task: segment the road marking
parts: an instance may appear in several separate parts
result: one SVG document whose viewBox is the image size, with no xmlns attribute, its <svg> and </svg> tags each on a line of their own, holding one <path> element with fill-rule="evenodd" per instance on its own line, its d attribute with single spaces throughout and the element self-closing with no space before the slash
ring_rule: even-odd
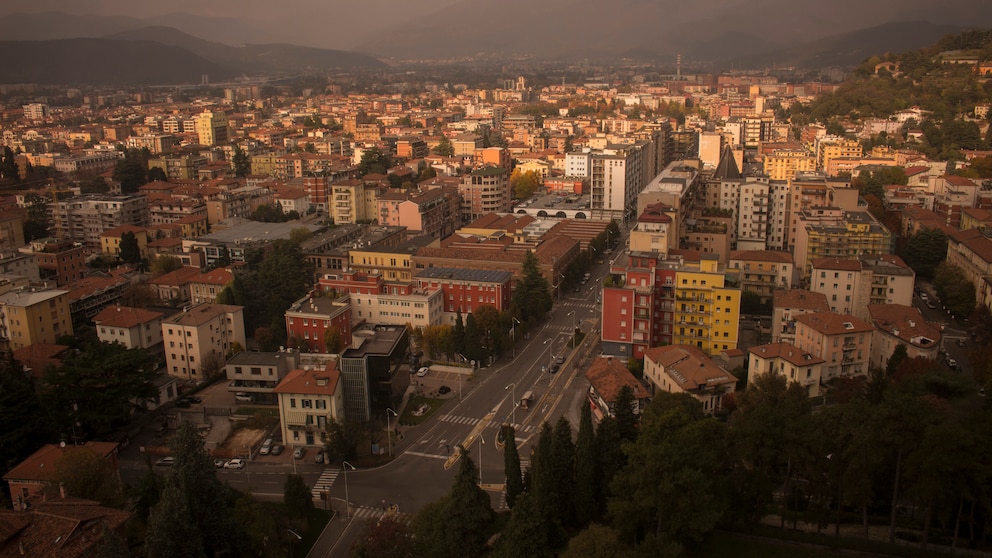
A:
<svg viewBox="0 0 992 558">
<path fill-rule="evenodd" d="M 420 452 L 407 451 L 403 453 L 406 455 L 410 455 L 428 458 L 443 460 L 447 460 L 447 457 L 442 455 L 432 454 Z"/>
</svg>

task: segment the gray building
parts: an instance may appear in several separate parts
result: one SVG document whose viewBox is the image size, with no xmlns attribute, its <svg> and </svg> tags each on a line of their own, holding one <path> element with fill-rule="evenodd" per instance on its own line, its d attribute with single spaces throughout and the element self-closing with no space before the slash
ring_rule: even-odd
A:
<svg viewBox="0 0 992 558">
<path fill-rule="evenodd" d="M 344 394 L 345 415 L 348 419 L 355 422 L 368 422 L 377 408 L 385 409 L 392 406 L 395 395 L 404 391 L 409 383 L 409 374 L 396 374 L 401 366 L 406 366 L 405 358 L 409 341 L 406 328 L 402 326 L 379 326 L 354 331 L 352 347 L 342 354 L 339 362 Z"/>
<path fill-rule="evenodd" d="M 277 404 L 277 397 L 273 390 L 287 374 L 298 366 L 299 352 L 293 349 L 284 349 L 277 352 L 265 352 L 243 351 L 233 356 L 225 365 L 225 373 L 228 380 L 228 391 L 238 394 L 245 394 L 251 397 L 254 402 L 266 404 Z"/>
</svg>

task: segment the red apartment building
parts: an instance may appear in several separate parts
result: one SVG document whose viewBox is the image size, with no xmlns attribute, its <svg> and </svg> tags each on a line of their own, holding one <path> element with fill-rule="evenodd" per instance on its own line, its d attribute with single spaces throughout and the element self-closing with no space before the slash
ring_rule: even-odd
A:
<svg viewBox="0 0 992 558">
<path fill-rule="evenodd" d="M 665 259 L 662 254 L 655 252 L 630 252 L 626 265 L 615 266 L 610 272 L 615 276 L 620 275 L 624 280 L 611 287 L 604 287 L 602 291 L 602 311 L 604 317 L 612 317 L 602 321 L 602 334 L 603 352 L 609 354 L 625 354 L 639 359 L 649 347 L 673 343 L 672 327 L 665 329 L 664 324 L 672 324 L 674 320 L 676 273 L 680 262 Z M 622 315 L 631 316 L 629 320 L 612 319 Z"/>
<path fill-rule="evenodd" d="M 427 290 L 441 289 L 443 296 L 444 323 L 454 324 L 459 311 L 464 316 L 474 312 L 481 306 L 486 305 L 494 307 L 499 311 L 505 311 L 510 307 L 512 273 L 507 271 L 432 267 L 420 271 L 415 278 L 421 288 Z"/>
<path fill-rule="evenodd" d="M 328 329 L 335 328 L 340 332 L 343 350 L 351 346 L 352 340 L 351 308 L 346 300 L 317 296 L 307 295 L 293 303 L 285 313 L 287 338 L 301 342 L 309 352 L 326 353 L 325 335 Z"/>
<path fill-rule="evenodd" d="M 70 241 L 62 241 L 52 242 L 40 241 L 31 243 L 30 252 L 36 256 L 41 279 L 45 280 L 54 278 L 59 287 L 64 286 L 85 276 L 86 269 L 84 247 L 76 246 Z"/>
</svg>

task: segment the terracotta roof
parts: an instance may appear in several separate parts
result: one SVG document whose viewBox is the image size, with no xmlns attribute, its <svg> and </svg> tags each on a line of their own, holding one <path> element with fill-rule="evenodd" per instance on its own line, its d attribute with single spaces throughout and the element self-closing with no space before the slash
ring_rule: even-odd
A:
<svg viewBox="0 0 992 558">
<path fill-rule="evenodd" d="M 812 260 L 812 268 L 814 269 L 848 271 L 861 271 L 862 267 L 860 260 L 832 258 L 818 258 Z"/>
<path fill-rule="evenodd" d="M 117 451 L 119 444 L 115 442 L 107 442 L 89 441 L 81 446 L 75 446 L 69 445 L 63 448 L 55 444 L 47 444 L 22 461 L 4 475 L 3 479 L 10 481 L 24 481 L 43 482 L 49 479 L 57 461 L 62 455 L 72 452 L 79 448 L 88 448 L 95 451 L 102 456 L 106 457 Z"/>
<path fill-rule="evenodd" d="M 234 278 L 233 274 L 230 270 L 223 268 L 217 268 L 190 278 L 190 283 L 197 283 L 212 284 L 220 286 L 225 286 L 231 282 Z"/>
<path fill-rule="evenodd" d="M 635 399 L 645 399 L 650 398 L 650 394 L 647 390 L 630 372 L 622 359 L 610 357 L 595 358 L 585 374 L 591 385 L 602 398 L 609 403 L 615 402 L 620 390 L 624 386 L 630 386 L 633 390 Z"/>
<path fill-rule="evenodd" d="M 107 277 L 90 276 L 75 281 L 69 285 L 70 291 L 68 297 L 70 302 L 78 300 L 102 290 L 106 290 L 130 282 L 126 277 L 116 276 L 107 278 Z"/>
<path fill-rule="evenodd" d="M 169 317 L 164 323 L 173 324 L 188 327 L 195 327 L 210 321 L 223 314 L 230 313 L 234 313 L 243 310 L 242 306 L 229 305 L 210 303 L 204 303 Z"/>
<path fill-rule="evenodd" d="M 780 342 L 762 345 L 749 348 L 748 352 L 764 359 L 777 358 L 781 358 L 797 366 L 806 366 L 825 362 L 825 360 L 809 353 L 803 351 L 799 348 L 789 343 Z"/>
<path fill-rule="evenodd" d="M 324 370 L 310 370 L 298 369 L 290 371 L 274 390 L 275 393 L 316 395 L 334 395 L 336 390 L 340 375 L 336 362 L 329 362 Z"/>
<path fill-rule="evenodd" d="M 101 540 L 105 531 L 119 531 L 132 514 L 127 512 L 101 506 L 96 502 L 74 498 L 52 499 L 33 504 L 27 511 L 0 510 L 0 558 L 31 556 L 35 558 L 77 558 L 90 555 Z"/>
<path fill-rule="evenodd" d="M 794 263 L 793 253 L 784 251 L 762 250 L 756 250 L 754 251 L 732 251 L 730 260 L 753 261 L 757 261 L 777 263 Z"/>
<path fill-rule="evenodd" d="M 992 221 L 992 211 L 982 208 L 965 207 L 967 208 L 962 208 L 962 213 L 967 215 L 975 220 L 983 222 Z"/>
<path fill-rule="evenodd" d="M 777 309 L 779 308 L 800 309 L 815 311 L 829 311 L 830 307 L 826 295 L 824 294 L 801 289 L 790 289 L 788 290 L 775 290 L 773 293 L 773 307 Z"/>
<path fill-rule="evenodd" d="M 885 331 L 906 343 L 911 343 L 922 348 L 930 348 L 940 343 L 942 333 L 939 326 L 926 320 L 918 308 L 892 304 L 868 304 L 868 310 L 870 318 L 877 329 Z"/>
<path fill-rule="evenodd" d="M 816 331 L 825 335 L 836 335 L 850 333 L 870 332 L 874 329 L 871 325 L 849 314 L 839 314 L 827 311 L 793 316 L 796 321 Z"/>
<path fill-rule="evenodd" d="M 692 391 L 702 387 L 736 383 L 737 379 L 734 375 L 717 365 L 697 347 L 689 345 L 671 345 L 660 347 L 654 347 L 644 351 L 644 358 L 662 366 L 666 374 L 685 391 Z"/>
<path fill-rule="evenodd" d="M 191 279 L 200 275 L 200 269 L 193 267 L 184 267 L 165 274 L 159 277 L 149 280 L 149 285 L 172 286 L 181 286 L 189 283 Z"/>
<path fill-rule="evenodd" d="M 93 320 L 96 325 L 125 328 L 131 328 L 143 324 L 151 322 L 163 316 L 164 313 L 147 310 L 140 308 L 116 306 L 111 306 L 104 309 L 95 316 Z"/>
</svg>

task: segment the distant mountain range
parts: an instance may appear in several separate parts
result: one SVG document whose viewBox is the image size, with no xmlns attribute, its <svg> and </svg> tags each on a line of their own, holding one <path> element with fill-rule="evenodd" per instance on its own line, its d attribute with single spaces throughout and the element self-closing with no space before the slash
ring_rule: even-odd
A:
<svg viewBox="0 0 992 558">
<path fill-rule="evenodd" d="M 242 75 L 288 75 L 337 69 L 382 68 L 387 65 L 372 56 L 347 51 L 296 46 L 288 44 L 247 44 L 237 47 L 204 40 L 171 27 L 161 26 L 130 27 L 142 21 L 127 18 L 56 15 L 40 35 L 41 40 L 0 40 L 0 47 L 9 56 L 0 75 L 0 83 L 85 84 L 108 85 L 200 83 L 202 75 L 208 75 L 211 83 Z M 31 18 L 16 14 L 0 18 L 0 36 L 7 38 L 29 36 Z M 75 37 L 60 39 L 58 35 L 75 33 Z M 98 38 L 90 35 L 113 30 Z M 19 23 L 24 25 L 13 31 Z"/>
<path fill-rule="evenodd" d="M 392 28 L 394 19 L 332 20 L 325 31 L 330 36 L 345 26 L 354 37 L 354 24 L 369 30 L 352 51 L 295 46 L 284 41 L 290 30 L 229 17 L 222 18 L 180 13 L 144 18 L 77 15 L 56 12 L 0 15 L 0 37 L 16 52 L 44 52 L 24 59 L 8 55 L 0 83 L 31 81 L 47 83 L 157 83 L 198 82 L 203 73 L 215 81 L 239 75 L 267 75 L 385 67 L 382 61 L 369 53 L 398 60 L 526 57 L 531 59 L 606 63 L 626 59 L 673 68 L 676 55 L 681 53 L 684 69 L 705 65 L 713 69 L 794 66 L 811 69 L 855 65 L 871 55 L 927 47 L 945 34 L 962 30 L 961 21 L 972 27 L 992 26 L 988 0 L 832 0 L 828 3 L 817 0 L 614 0 L 608 5 L 596 0 L 454 0 L 439 10 L 415 16 Z M 321 44 L 320 37 L 301 34 L 295 38 L 306 44 Z M 316 18 L 330 7 L 313 7 Z M 388 0 L 368 0 L 381 8 Z M 136 65 L 134 55 L 140 52 L 144 58 Z M 30 48 L 16 41 L 32 41 Z"/>
</svg>

